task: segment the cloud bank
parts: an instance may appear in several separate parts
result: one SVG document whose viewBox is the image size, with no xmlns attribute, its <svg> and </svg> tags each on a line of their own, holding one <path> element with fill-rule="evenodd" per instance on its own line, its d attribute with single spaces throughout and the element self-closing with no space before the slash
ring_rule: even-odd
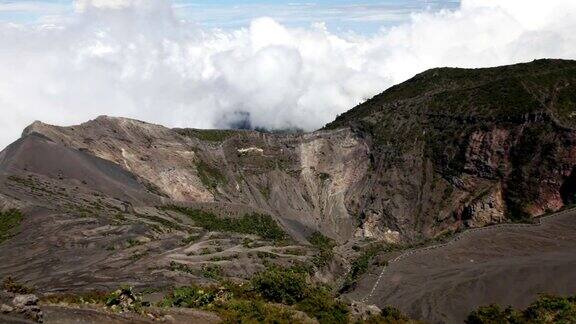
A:
<svg viewBox="0 0 576 324">
<path fill-rule="evenodd" d="M 163 0 L 76 0 L 74 14 L 50 19 L 42 24 L 30 25 L 0 24 L 0 148 L 16 139 L 25 126 L 35 120 L 58 124 L 75 124 L 103 114 L 136 118 L 169 126 L 206 128 L 225 127 L 248 118 L 252 126 L 271 128 L 298 127 L 313 131 L 360 102 L 426 69 L 439 66 L 480 67 L 500 65 L 547 57 L 576 59 L 576 2 L 569 0 L 529 1 L 515 0 L 463 0 L 459 9 L 452 11 L 427 12 L 413 15 L 409 23 L 386 29 L 371 37 L 334 34 L 320 22 L 308 28 L 288 28 L 269 18 L 256 19 L 246 28 L 230 31 L 204 30 L 175 18 L 171 2 Z"/>
</svg>

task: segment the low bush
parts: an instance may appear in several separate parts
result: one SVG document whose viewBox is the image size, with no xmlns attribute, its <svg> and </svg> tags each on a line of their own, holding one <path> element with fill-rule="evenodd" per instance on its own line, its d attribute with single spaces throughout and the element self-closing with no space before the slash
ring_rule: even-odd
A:
<svg viewBox="0 0 576 324">
<path fill-rule="evenodd" d="M 386 306 L 381 310 L 381 314 L 373 315 L 365 319 L 358 319 L 355 324 L 420 324 L 423 322 L 416 321 L 411 319 L 399 310 L 391 306 Z"/>
<path fill-rule="evenodd" d="M 316 267 L 321 268 L 327 266 L 334 257 L 333 249 L 336 245 L 335 241 L 325 236 L 319 232 L 315 232 L 308 237 L 308 241 L 319 250 L 313 258 L 312 262 Z"/>
<path fill-rule="evenodd" d="M 34 289 L 19 283 L 14 279 L 10 276 L 8 276 L 3 280 L 2 285 L 2 290 L 4 290 L 12 293 L 21 294 L 28 294 L 33 293 Z"/>
<path fill-rule="evenodd" d="M 291 305 L 304 299 L 307 287 L 306 274 L 292 269 L 284 269 L 276 267 L 271 267 L 265 271 L 257 274 L 252 278 L 251 283 L 255 290 L 265 299 L 272 302 L 281 303 Z"/>
<path fill-rule="evenodd" d="M 222 318 L 224 323 L 263 323 L 286 324 L 295 323 L 296 321 L 294 317 L 295 312 L 286 306 L 270 304 L 257 300 L 234 300 L 221 305 L 217 311 Z"/>
<path fill-rule="evenodd" d="M 379 245 L 373 245 L 365 249 L 363 253 L 357 258 L 353 261 L 351 265 L 351 269 L 347 275 L 343 286 L 342 291 L 348 291 L 354 287 L 361 276 L 368 271 L 370 265 L 374 258 L 383 248 Z"/>
<path fill-rule="evenodd" d="M 202 267 L 202 273 L 205 278 L 207 278 L 217 280 L 221 278 L 222 274 L 222 270 L 221 266 L 217 265 L 207 265 Z"/>
<path fill-rule="evenodd" d="M 213 288 L 203 288 L 196 286 L 187 286 L 174 289 L 173 291 L 166 296 L 160 304 L 160 306 L 167 307 L 176 307 L 197 308 L 201 308 L 206 306 L 210 304 L 216 300 L 216 294 Z"/>
<path fill-rule="evenodd" d="M 321 323 L 347 323 L 349 312 L 347 305 L 335 298 L 327 287 L 318 286 L 320 287 L 311 287 L 306 293 L 305 298 L 296 305 L 296 308 L 304 312 L 310 316 L 317 319 Z"/>
<path fill-rule="evenodd" d="M 538 299 L 523 310 L 516 310 L 509 306 L 503 308 L 498 305 L 490 305 L 480 307 L 469 315 L 466 321 L 467 324 L 489 324 L 524 323 L 528 324 L 545 323 L 576 323 L 576 296 L 569 297 L 565 297 L 546 295 L 541 295 Z"/>
<path fill-rule="evenodd" d="M 212 213 L 196 209 L 173 206 L 168 206 L 163 208 L 175 211 L 182 213 L 192 219 L 196 225 L 210 231 L 217 231 L 232 232 L 246 234 L 254 234 L 266 239 L 277 241 L 286 239 L 287 235 L 274 220 L 271 216 L 256 213 L 250 214 L 246 214 L 240 218 L 229 218 L 219 217 Z"/>
<path fill-rule="evenodd" d="M 4 212 L 0 212 L 0 244 L 14 236 L 16 234 L 15 231 L 22 221 L 23 217 L 22 213 L 16 209 L 11 209 Z"/>
</svg>

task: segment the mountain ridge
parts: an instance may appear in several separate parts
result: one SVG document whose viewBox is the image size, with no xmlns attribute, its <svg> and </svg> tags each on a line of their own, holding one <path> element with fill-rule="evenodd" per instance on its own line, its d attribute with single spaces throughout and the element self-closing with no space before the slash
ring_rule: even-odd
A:
<svg viewBox="0 0 576 324">
<path fill-rule="evenodd" d="M 138 288 L 164 289 L 188 283 L 211 284 L 218 278 L 246 280 L 269 266 L 304 266 L 312 271 L 314 279 L 342 291 L 352 290 L 349 296 L 362 293 L 370 277 L 364 274 L 381 266 L 396 249 L 428 243 L 467 229 L 508 222 L 529 222 L 535 217 L 576 204 L 576 69 L 576 61 L 540 60 L 531 63 L 475 70 L 445 68 L 428 71 L 388 90 L 336 118 L 324 128 L 310 133 L 269 133 L 247 130 L 207 130 L 166 127 L 126 118 L 101 116 L 79 125 L 64 127 L 35 122 L 24 129 L 21 138 L 0 152 L 0 207 L 22 209 L 23 222 L 10 239 L 0 245 L 0 255 L 8 261 L 0 266 L 0 276 L 12 274 L 47 291 L 82 291 L 96 287 L 112 289 L 128 281 Z M 512 258 L 493 271 L 514 268 L 527 246 L 515 243 Z M 429 303 L 416 294 L 395 300 L 407 300 L 415 311 Z M 552 233 L 566 233 L 555 226 L 541 239 L 547 243 Z M 437 291 L 446 291 L 441 280 L 429 283 Z M 549 274 L 523 288 L 540 287 Z M 472 273 L 483 265 L 464 265 Z M 437 264 L 431 271 L 449 271 Z M 529 241 L 531 232 L 517 235 Z M 568 261 L 558 260 L 559 266 L 566 267 Z M 473 299 L 465 307 L 472 306 L 480 299 Z M 278 235 L 261 235 L 268 230 Z M 386 287 L 386 295 L 395 293 Z"/>
</svg>

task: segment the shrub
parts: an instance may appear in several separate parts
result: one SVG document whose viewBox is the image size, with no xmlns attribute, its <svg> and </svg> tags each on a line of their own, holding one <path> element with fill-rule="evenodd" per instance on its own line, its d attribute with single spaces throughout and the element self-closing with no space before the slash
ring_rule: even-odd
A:
<svg viewBox="0 0 576 324">
<path fill-rule="evenodd" d="M 19 210 L 11 209 L 5 212 L 0 212 L 0 244 L 9 239 L 15 235 L 14 231 L 18 227 L 21 222 L 23 218 L 22 214 Z"/>
<path fill-rule="evenodd" d="M 321 323 L 347 323 L 349 310 L 343 302 L 335 299 L 326 287 L 313 287 L 307 291 L 306 296 L 303 300 L 298 303 L 296 307 L 300 310 L 317 319 Z"/>
<path fill-rule="evenodd" d="M 509 306 L 504 309 L 497 305 L 490 305 L 480 307 L 469 315 L 466 321 L 467 324 L 484 324 L 517 323 L 576 323 L 576 296 L 568 297 L 562 297 L 547 295 L 541 295 L 536 301 L 531 304 L 523 311 L 516 310 Z"/>
<path fill-rule="evenodd" d="M 16 281 L 10 276 L 9 276 L 3 280 L 2 286 L 2 290 L 4 290 L 12 293 L 21 294 L 28 294 L 33 293 L 34 289 L 31 288 L 19 283 Z"/>
<path fill-rule="evenodd" d="M 160 306 L 167 307 L 176 307 L 199 308 L 206 306 L 215 301 L 216 297 L 216 294 L 213 289 L 207 288 L 202 288 L 195 286 L 187 286 L 174 289 L 160 304 Z"/>
<path fill-rule="evenodd" d="M 265 323 L 284 324 L 295 323 L 294 315 L 294 311 L 284 306 L 268 304 L 257 300 L 233 300 L 221 306 L 217 311 L 223 319 L 223 323 Z"/>
<path fill-rule="evenodd" d="M 141 296 L 135 293 L 132 287 L 125 286 L 107 295 L 105 305 L 109 307 L 113 310 L 127 311 L 131 311 L 141 313 L 144 306 L 149 306 L 149 303 L 143 302 Z"/>
<path fill-rule="evenodd" d="M 256 213 L 250 214 L 246 214 L 240 218 L 230 218 L 218 217 L 214 214 L 200 210 L 174 206 L 168 206 L 163 208 L 165 209 L 176 211 L 186 215 L 192 219 L 197 226 L 204 228 L 210 231 L 219 231 L 232 232 L 246 234 L 255 234 L 267 239 L 278 241 L 282 240 L 286 238 L 286 234 L 278 225 L 271 216 Z"/>
<path fill-rule="evenodd" d="M 387 320 L 391 322 L 395 321 L 396 322 L 408 321 L 409 320 L 407 316 L 405 315 L 399 310 L 394 307 L 390 306 L 385 306 L 381 311 L 381 312 L 380 316 L 385 320 Z"/>
<path fill-rule="evenodd" d="M 272 302 L 283 303 L 291 305 L 304 299 L 307 287 L 306 274 L 301 272 L 298 272 L 293 269 L 283 269 L 275 267 L 271 267 L 265 271 L 257 274 L 252 278 L 251 283 L 255 290 L 265 299 Z"/>
<path fill-rule="evenodd" d="M 197 172 L 198 172 L 198 176 L 204 186 L 210 189 L 214 189 L 221 183 L 226 184 L 227 180 L 226 176 L 221 173 L 217 168 L 211 166 L 207 163 L 200 159 L 196 164 Z"/>
<path fill-rule="evenodd" d="M 241 134 L 240 131 L 234 130 L 198 129 L 176 129 L 177 133 L 183 136 L 194 138 L 205 141 L 218 142 L 222 142 L 231 137 L 237 134 Z"/>
<path fill-rule="evenodd" d="M 109 297 L 109 293 L 101 291 L 93 291 L 89 292 L 86 292 L 74 294 L 69 293 L 65 294 L 59 294 L 46 296 L 42 298 L 42 301 L 49 304 L 57 304 L 61 303 L 70 304 L 96 304 L 105 305 Z"/>
<path fill-rule="evenodd" d="M 222 274 L 222 270 L 221 266 L 217 265 L 208 265 L 202 267 L 202 272 L 203 276 L 207 278 L 216 280 L 220 278 Z"/>
<path fill-rule="evenodd" d="M 421 323 L 421 322 L 413 320 L 409 318 L 397 309 L 391 306 L 386 306 L 382 309 L 381 314 L 373 315 L 365 319 L 360 319 L 356 321 L 356 324 L 412 324 Z"/>
<path fill-rule="evenodd" d="M 320 268 L 328 265 L 334 256 L 333 249 L 337 244 L 331 239 L 325 236 L 319 232 L 315 232 L 308 237 L 308 241 L 314 246 L 318 249 L 318 253 L 313 257 L 312 262 L 315 266 Z"/>
<path fill-rule="evenodd" d="M 562 297 L 547 295 L 541 295 L 538 300 L 533 303 L 522 313 L 526 321 L 538 323 L 572 323 L 576 322 L 576 296 L 570 297 Z"/>
<path fill-rule="evenodd" d="M 518 314 L 510 307 L 505 308 L 507 309 L 502 310 L 500 306 L 492 304 L 494 305 L 483 306 L 472 312 L 468 317 L 466 321 L 467 324 L 490 324 L 509 323 L 513 323 L 516 318 L 517 320 Z"/>
<path fill-rule="evenodd" d="M 335 248 L 336 244 L 333 239 L 330 238 L 317 231 L 312 234 L 308 237 L 308 240 L 311 244 L 319 249 L 325 250 Z"/>
<path fill-rule="evenodd" d="M 342 291 L 347 291 L 354 287 L 356 283 L 360 276 L 367 272 L 371 263 L 373 259 L 383 247 L 376 245 L 372 245 L 365 250 L 358 258 L 353 261 L 351 265 L 351 269 L 347 275 Z"/>
</svg>

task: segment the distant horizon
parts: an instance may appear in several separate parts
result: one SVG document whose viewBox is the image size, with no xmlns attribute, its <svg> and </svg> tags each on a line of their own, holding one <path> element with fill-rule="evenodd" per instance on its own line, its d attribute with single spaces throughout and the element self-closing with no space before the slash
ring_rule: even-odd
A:
<svg viewBox="0 0 576 324">
<path fill-rule="evenodd" d="M 445 9 L 458 9 L 461 0 L 354 0 L 350 1 L 338 0 L 325 0 L 301 2 L 273 0 L 275 1 L 253 0 L 234 1 L 230 0 L 207 1 L 197 0 L 172 0 L 174 11 L 178 18 L 198 25 L 204 28 L 214 28 L 227 30 L 248 27 L 252 20 L 262 17 L 269 17 L 289 27 L 302 27 L 306 28 L 316 23 L 325 23 L 328 29 L 336 33 L 345 33 L 352 32 L 364 35 L 371 35 L 379 31 L 383 28 L 388 28 L 408 21 L 412 14 L 424 11 L 435 11 Z M 0 22 L 6 22 L 27 24 L 42 22 L 51 22 L 58 17 L 64 17 L 73 15 L 75 10 L 74 0 L 0 0 Z"/>
</svg>

